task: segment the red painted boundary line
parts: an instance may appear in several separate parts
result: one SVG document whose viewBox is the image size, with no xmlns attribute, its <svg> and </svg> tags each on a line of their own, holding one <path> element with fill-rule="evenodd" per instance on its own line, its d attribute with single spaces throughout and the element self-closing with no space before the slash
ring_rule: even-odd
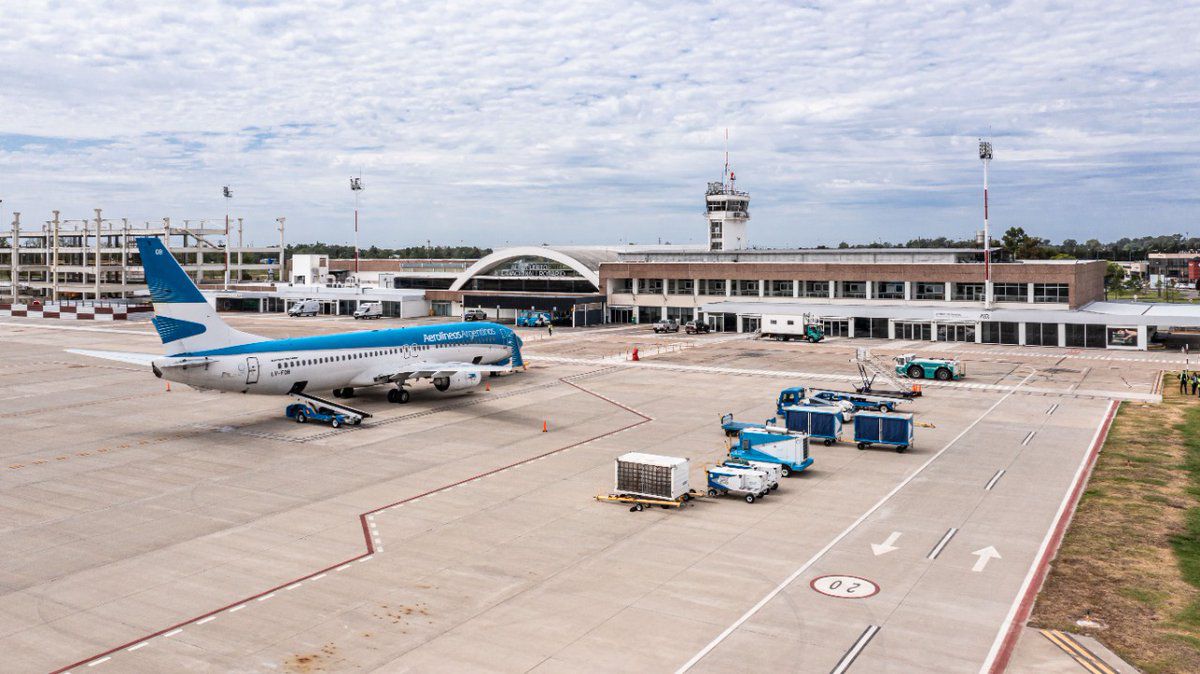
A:
<svg viewBox="0 0 1200 674">
<path fill-rule="evenodd" d="M 1084 487 L 1090 478 L 1100 451 L 1105 442 L 1119 404 L 1115 401 L 1111 403 L 1087 458 L 1087 464 L 1073 488 L 1068 504 L 1056 524 L 1049 544 L 1037 562 L 1038 568 L 1029 585 L 1015 615 L 1009 625 L 1000 650 L 992 664 L 988 674 L 1000 674 L 1005 671 L 1020 633 L 1018 628 L 1028 621 L 1035 600 L 1044 582 L 1050 561 L 1055 558 L 1066 529 L 1073 516 Z"/>
<path fill-rule="evenodd" d="M 374 543 L 369 530 L 368 517 L 389 508 L 406 503 L 505 471 L 573 448 L 596 440 L 620 433 L 653 420 L 647 415 L 576 384 L 561 377 L 559 381 L 640 417 L 639 421 L 574 443 L 448 484 L 376 508 L 360 514 L 359 518 L 366 546 L 366 552 L 333 564 L 303 576 L 284 582 L 255 594 L 161 629 L 157 631 L 54 670 L 49 674 L 61 674 L 139 643 L 146 641 L 257 599 L 282 589 L 313 578 L 347 564 L 368 558 L 375 554 Z"/>
</svg>

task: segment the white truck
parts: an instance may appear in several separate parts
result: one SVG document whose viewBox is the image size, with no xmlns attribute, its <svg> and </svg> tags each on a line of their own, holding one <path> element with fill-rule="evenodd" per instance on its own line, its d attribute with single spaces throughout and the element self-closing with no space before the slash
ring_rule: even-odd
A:
<svg viewBox="0 0 1200 674">
<path fill-rule="evenodd" d="M 357 320 L 360 319 L 366 320 L 383 318 L 381 302 L 368 302 L 360 305 L 353 314 L 353 318 Z"/>
<path fill-rule="evenodd" d="M 769 493 L 770 489 L 766 482 L 765 472 L 744 470 L 720 466 L 706 469 L 707 475 L 708 496 L 712 497 L 728 494 L 740 496 L 748 503 L 752 503 L 758 498 L 764 497 Z"/>
<path fill-rule="evenodd" d="M 305 299 L 295 303 L 288 309 L 287 314 L 292 317 L 315 316 L 320 312 L 319 302 L 314 299 Z"/>
<path fill-rule="evenodd" d="M 821 323 L 810 314 L 801 315 L 764 315 L 760 321 L 760 337 L 785 341 L 798 340 L 804 340 L 814 343 L 822 341 L 824 335 Z"/>
<path fill-rule="evenodd" d="M 769 489 L 773 491 L 778 489 L 782 476 L 782 466 L 778 464 L 759 461 L 750 461 L 730 457 L 722 462 L 722 467 L 744 470 L 754 470 L 762 473 Z"/>
</svg>

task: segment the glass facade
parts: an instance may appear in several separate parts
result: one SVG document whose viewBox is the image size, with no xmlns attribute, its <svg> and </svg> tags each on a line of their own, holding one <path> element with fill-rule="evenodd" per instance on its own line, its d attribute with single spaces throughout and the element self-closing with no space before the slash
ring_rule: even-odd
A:
<svg viewBox="0 0 1200 674">
<path fill-rule="evenodd" d="M 790 280 L 773 280 L 767 282 L 767 295 L 775 297 L 793 297 L 793 292 L 794 282 Z"/>
<path fill-rule="evenodd" d="M 1067 303 L 1069 300 L 1069 284 L 1050 284 L 1034 283 L 1034 303 Z"/>
<path fill-rule="evenodd" d="M 836 296 L 840 298 L 862 299 L 866 297 L 866 281 L 841 281 L 837 283 Z"/>
<path fill-rule="evenodd" d="M 733 282 L 733 290 L 732 294 L 736 296 L 752 296 L 757 297 L 759 294 L 759 281 L 755 280 L 738 280 Z"/>
<path fill-rule="evenodd" d="M 723 279 L 702 279 L 700 282 L 700 295 L 723 296 L 726 294 L 726 281 Z"/>
<path fill-rule="evenodd" d="M 1024 283 L 995 283 L 993 286 L 994 300 L 998 302 L 1028 302 L 1028 285 Z"/>
<path fill-rule="evenodd" d="M 876 281 L 873 296 L 878 299 L 905 299 L 905 285 L 903 281 Z"/>
<path fill-rule="evenodd" d="M 957 301 L 977 301 L 982 302 L 985 298 L 985 283 L 954 283 L 952 298 Z"/>
<path fill-rule="evenodd" d="M 829 297 L 829 281 L 803 281 L 803 287 L 800 293 L 802 297 L 825 298 Z"/>
<path fill-rule="evenodd" d="M 918 282 L 914 284 L 913 299 L 920 300 L 945 300 L 945 283 L 937 282 Z"/>
</svg>

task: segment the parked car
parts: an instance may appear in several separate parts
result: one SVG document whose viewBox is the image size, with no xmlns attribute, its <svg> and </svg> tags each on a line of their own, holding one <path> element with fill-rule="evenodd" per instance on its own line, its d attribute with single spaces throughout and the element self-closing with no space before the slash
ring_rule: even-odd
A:
<svg viewBox="0 0 1200 674">
<path fill-rule="evenodd" d="M 287 418 L 291 418 L 300 423 L 306 423 L 310 420 L 318 422 L 329 423 L 334 429 L 346 424 L 358 425 L 362 420 L 324 407 L 318 407 L 305 403 L 295 403 L 288 406 L 285 411 Z"/>
<path fill-rule="evenodd" d="M 487 319 L 487 315 L 482 309 L 469 309 L 464 312 L 463 317 L 464 321 L 481 321 Z"/>
<path fill-rule="evenodd" d="M 678 332 L 680 328 L 678 322 L 674 319 L 664 319 L 657 322 L 653 325 L 654 332 L 658 333 L 673 332 Z"/>
<path fill-rule="evenodd" d="M 711 329 L 707 322 L 700 321 L 690 321 L 684 325 L 684 329 L 687 334 L 705 334 L 710 333 Z"/>
<path fill-rule="evenodd" d="M 382 312 L 381 303 L 377 302 L 373 302 L 360 305 L 353 315 L 354 319 L 377 319 L 382 318 Z"/>
</svg>

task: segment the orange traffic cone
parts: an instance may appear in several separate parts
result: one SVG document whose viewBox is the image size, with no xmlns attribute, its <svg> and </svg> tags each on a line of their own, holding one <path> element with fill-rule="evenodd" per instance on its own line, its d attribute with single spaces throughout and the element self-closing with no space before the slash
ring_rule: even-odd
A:
<svg viewBox="0 0 1200 674">
<path fill-rule="evenodd" d="M 485 382 L 485 391 L 490 391 L 490 380 L 489 382 Z"/>
<path fill-rule="evenodd" d="M 166 382 L 166 392 L 171 392 L 170 381 Z"/>
<path fill-rule="evenodd" d="M 543 427 L 542 431 L 543 433 L 548 432 L 548 426 L 546 421 L 544 419 L 543 423 Z"/>
</svg>

